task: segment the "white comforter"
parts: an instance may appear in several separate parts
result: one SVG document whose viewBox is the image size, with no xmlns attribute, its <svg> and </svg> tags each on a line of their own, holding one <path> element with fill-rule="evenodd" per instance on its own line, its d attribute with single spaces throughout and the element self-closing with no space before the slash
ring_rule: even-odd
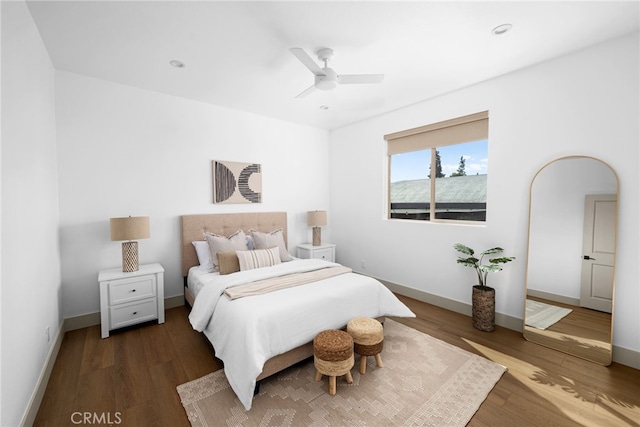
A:
<svg viewBox="0 0 640 427">
<path fill-rule="evenodd" d="M 251 407 L 256 380 L 266 360 L 311 341 L 318 332 L 327 329 L 341 328 L 351 319 L 358 316 L 375 317 L 384 316 L 415 317 L 413 313 L 382 284 L 373 278 L 353 273 L 348 273 L 319 281 L 262 295 L 230 300 L 223 294 L 225 288 L 280 275 L 339 265 L 322 260 L 311 259 L 292 261 L 265 268 L 243 271 L 227 275 L 209 274 L 200 277 L 205 283 L 196 298 L 189 319 L 194 329 L 204 333 L 215 348 L 216 356 L 223 361 L 226 376 L 232 388 L 248 411 Z"/>
</svg>

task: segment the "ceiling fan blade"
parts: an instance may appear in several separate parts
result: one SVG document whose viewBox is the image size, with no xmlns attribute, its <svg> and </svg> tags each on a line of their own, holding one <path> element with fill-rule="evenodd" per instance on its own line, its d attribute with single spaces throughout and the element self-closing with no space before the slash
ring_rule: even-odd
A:
<svg viewBox="0 0 640 427">
<path fill-rule="evenodd" d="M 305 97 L 314 91 L 316 90 L 315 85 L 312 85 L 296 96 L 295 98 L 301 98 Z"/>
<path fill-rule="evenodd" d="M 318 64 L 301 48 L 291 48 L 289 49 L 314 75 L 321 76 L 325 76 L 326 74 Z"/>
<path fill-rule="evenodd" d="M 338 75 L 338 84 L 363 84 L 378 83 L 382 82 L 384 78 L 384 74 L 351 74 L 347 75 Z"/>
</svg>

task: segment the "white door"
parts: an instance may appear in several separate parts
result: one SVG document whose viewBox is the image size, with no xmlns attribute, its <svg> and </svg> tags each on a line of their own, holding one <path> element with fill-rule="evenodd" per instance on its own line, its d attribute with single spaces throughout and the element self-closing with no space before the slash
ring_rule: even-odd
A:
<svg viewBox="0 0 640 427">
<path fill-rule="evenodd" d="M 585 207 L 582 263 L 580 306 L 601 311 L 611 313 L 612 307 L 614 274 L 616 215 L 617 208 L 616 195 L 586 195 L 585 200 Z"/>
</svg>

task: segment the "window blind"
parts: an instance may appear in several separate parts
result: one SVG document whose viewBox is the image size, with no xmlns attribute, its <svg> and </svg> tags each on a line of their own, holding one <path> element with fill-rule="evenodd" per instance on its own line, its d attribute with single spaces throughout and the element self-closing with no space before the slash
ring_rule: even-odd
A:
<svg viewBox="0 0 640 427">
<path fill-rule="evenodd" d="M 445 146 L 480 140 L 488 139 L 488 111 L 477 113 L 428 125 L 385 135 L 384 138 L 387 142 L 388 148 L 388 155 L 391 155 L 437 147 Z"/>
</svg>

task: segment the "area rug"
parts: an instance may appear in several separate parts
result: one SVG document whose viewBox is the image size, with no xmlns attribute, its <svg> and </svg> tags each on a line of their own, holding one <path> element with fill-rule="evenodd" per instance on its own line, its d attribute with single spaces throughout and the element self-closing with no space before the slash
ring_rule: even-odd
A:
<svg viewBox="0 0 640 427">
<path fill-rule="evenodd" d="M 365 375 L 359 373 L 359 355 L 352 370 L 353 384 L 347 384 L 343 376 L 337 379 L 337 395 L 328 395 L 328 379 L 324 376 L 320 382 L 314 381 L 315 369 L 311 358 L 262 381 L 259 394 L 254 398 L 251 410 L 246 411 L 230 387 L 221 369 L 198 379 L 178 386 L 177 390 L 192 426 L 382 426 L 403 425 L 444 426 L 465 426 L 507 369 L 503 366 L 449 344 L 387 318 L 384 325 L 384 347 L 382 357 L 384 367 L 378 368 L 373 357 L 369 357 Z"/>
<path fill-rule="evenodd" d="M 572 310 L 567 308 L 559 307 L 533 300 L 527 299 L 526 302 L 526 309 L 525 324 L 538 329 L 545 330 L 572 312 Z"/>
</svg>

